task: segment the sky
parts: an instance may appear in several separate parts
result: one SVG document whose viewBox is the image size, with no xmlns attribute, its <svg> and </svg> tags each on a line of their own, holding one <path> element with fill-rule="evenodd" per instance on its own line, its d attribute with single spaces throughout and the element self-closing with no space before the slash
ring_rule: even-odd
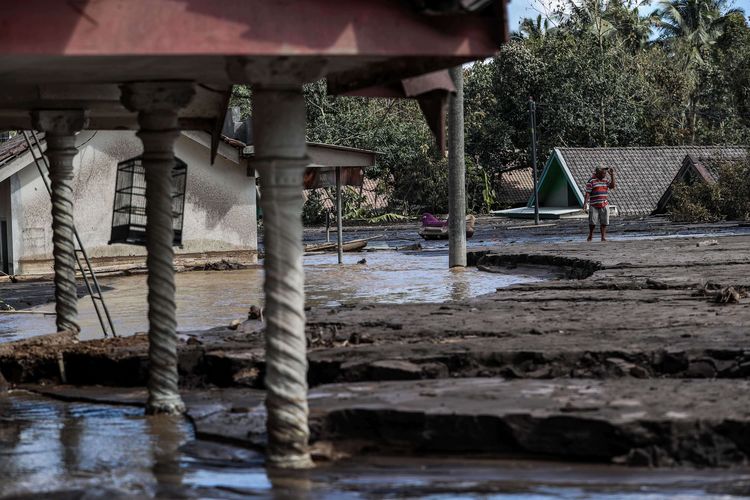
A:
<svg viewBox="0 0 750 500">
<path fill-rule="evenodd" d="M 540 13 L 552 12 L 554 0 L 511 0 L 509 6 L 509 18 L 511 31 L 516 31 L 521 20 L 526 17 L 535 19 Z M 731 7 L 744 9 L 746 15 L 750 15 L 750 0 L 735 0 Z M 658 2 L 655 1 L 651 3 L 654 9 Z M 644 13 L 647 13 L 651 10 L 644 8 Z"/>
</svg>

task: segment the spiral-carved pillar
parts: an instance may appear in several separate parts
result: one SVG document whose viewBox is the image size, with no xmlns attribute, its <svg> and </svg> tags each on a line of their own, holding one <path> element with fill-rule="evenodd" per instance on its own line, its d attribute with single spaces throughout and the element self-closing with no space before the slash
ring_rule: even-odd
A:
<svg viewBox="0 0 750 500">
<path fill-rule="evenodd" d="M 35 129 L 45 132 L 47 148 L 45 152 L 49 162 L 49 173 L 51 189 L 55 299 L 56 321 L 57 330 L 79 332 L 80 328 L 77 322 L 77 295 L 73 208 L 73 160 L 77 153 L 75 145 L 75 135 L 87 125 L 87 113 L 82 110 L 40 110 L 32 113 L 32 120 Z"/>
<path fill-rule="evenodd" d="M 254 89 L 253 103 L 255 166 L 259 171 L 261 180 L 265 254 L 264 267 L 265 271 L 266 365 L 268 461 L 271 466 L 289 468 L 304 468 L 312 466 L 308 448 L 307 362 L 305 330 L 303 256 L 302 238 L 303 172 L 309 161 L 306 155 L 305 128 L 305 104 L 301 86 L 290 85 L 286 87 L 259 87 Z"/>
<path fill-rule="evenodd" d="M 140 82 L 122 86 L 122 102 L 127 108 L 138 112 L 139 130 L 137 134 L 143 144 L 142 163 L 145 171 L 146 185 L 146 231 L 149 338 L 149 371 L 147 413 L 179 414 L 186 410 L 178 389 L 178 369 L 173 239 L 172 192 L 172 170 L 175 164 L 174 144 L 179 135 L 178 110 L 189 103 L 195 91 L 191 83 L 184 82 Z"/>
</svg>

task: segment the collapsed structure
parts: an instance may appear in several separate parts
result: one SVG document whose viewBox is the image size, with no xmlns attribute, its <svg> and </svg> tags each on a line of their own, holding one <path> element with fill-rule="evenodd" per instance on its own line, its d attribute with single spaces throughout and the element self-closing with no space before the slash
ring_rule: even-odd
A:
<svg viewBox="0 0 750 500">
<path fill-rule="evenodd" d="M 384 88 L 396 82 L 492 55 L 508 36 L 504 0 L 373 0 L 365 2 L 302 0 L 283 2 L 212 0 L 111 0 L 73 3 L 48 0 L 14 2 L 4 8 L 4 28 L 0 34 L 0 129 L 44 131 L 50 168 L 57 328 L 61 331 L 78 331 L 75 269 L 73 171 L 77 133 L 83 130 L 135 129 L 144 149 L 140 159 L 145 175 L 145 235 L 148 271 L 149 335 L 148 413 L 181 413 L 185 408 L 178 391 L 172 201 L 172 172 L 175 162 L 175 143 L 184 129 L 211 133 L 211 158 L 215 157 L 232 83 L 253 84 L 254 155 L 251 163 L 263 179 L 262 205 L 265 229 L 266 363 L 268 463 L 283 467 L 310 467 L 308 445 L 305 318 L 302 264 L 302 179 L 306 164 L 304 83 L 327 77 L 330 92 L 347 93 Z M 419 98 L 427 116 L 440 119 L 445 97 L 438 84 L 411 85 L 405 95 Z"/>
</svg>

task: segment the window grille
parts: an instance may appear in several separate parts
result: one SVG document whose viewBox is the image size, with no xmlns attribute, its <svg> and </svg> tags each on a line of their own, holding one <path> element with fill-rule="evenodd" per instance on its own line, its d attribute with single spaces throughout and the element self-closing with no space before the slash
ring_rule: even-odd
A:
<svg viewBox="0 0 750 500">
<path fill-rule="evenodd" d="M 146 245 L 146 193 L 145 170 L 142 164 L 141 156 L 118 163 L 116 181 L 110 244 L 119 243 L 135 245 Z M 181 159 L 175 157 L 175 165 L 172 171 L 172 207 L 174 238 L 174 246 L 180 246 L 182 242 L 187 166 Z"/>
</svg>

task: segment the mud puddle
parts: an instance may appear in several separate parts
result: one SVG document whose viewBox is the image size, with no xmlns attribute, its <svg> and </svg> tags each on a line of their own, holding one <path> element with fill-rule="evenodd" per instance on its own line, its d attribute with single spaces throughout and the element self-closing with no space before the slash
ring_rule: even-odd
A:
<svg viewBox="0 0 750 500">
<path fill-rule="evenodd" d="M 0 395 L 0 498 L 144 498 L 245 498 L 346 499 L 405 498 L 447 499 L 510 499 L 515 500 L 582 499 L 630 500 L 641 499 L 733 499 L 748 491 L 750 475 L 747 471 L 715 470 L 656 470 L 541 462 L 447 458 L 363 457 L 332 463 L 323 463 L 315 470 L 284 473 L 266 471 L 261 455 L 251 450 L 196 439 L 190 423 L 180 418 L 144 416 L 141 408 L 82 403 L 66 403 L 19 391 Z"/>
<path fill-rule="evenodd" d="M 546 277 L 537 275 L 483 273 L 474 268 L 449 271 L 447 252 L 411 252 L 378 251 L 344 254 L 344 266 L 338 266 L 336 254 L 308 255 L 305 260 L 307 306 L 333 306 L 341 304 L 446 302 L 452 300 L 463 300 L 493 292 L 498 288 L 518 283 L 538 281 Z M 233 320 L 246 318 L 250 305 L 262 303 L 263 269 L 246 269 L 236 271 L 180 273 L 176 275 L 178 327 L 181 331 L 206 329 L 228 324 Z M 113 289 L 104 293 L 117 330 L 121 336 L 148 330 L 146 276 L 141 276 L 102 278 L 101 283 Z M 4 315 L 0 320 L 0 342 L 54 332 L 54 316 L 24 315 Z M 101 335 L 97 317 L 90 299 L 86 296 L 79 299 L 79 318 L 82 339 L 97 338 Z M 29 311 L 54 311 L 53 303 L 30 308 Z M 364 259 L 367 263 L 357 264 Z"/>
</svg>

